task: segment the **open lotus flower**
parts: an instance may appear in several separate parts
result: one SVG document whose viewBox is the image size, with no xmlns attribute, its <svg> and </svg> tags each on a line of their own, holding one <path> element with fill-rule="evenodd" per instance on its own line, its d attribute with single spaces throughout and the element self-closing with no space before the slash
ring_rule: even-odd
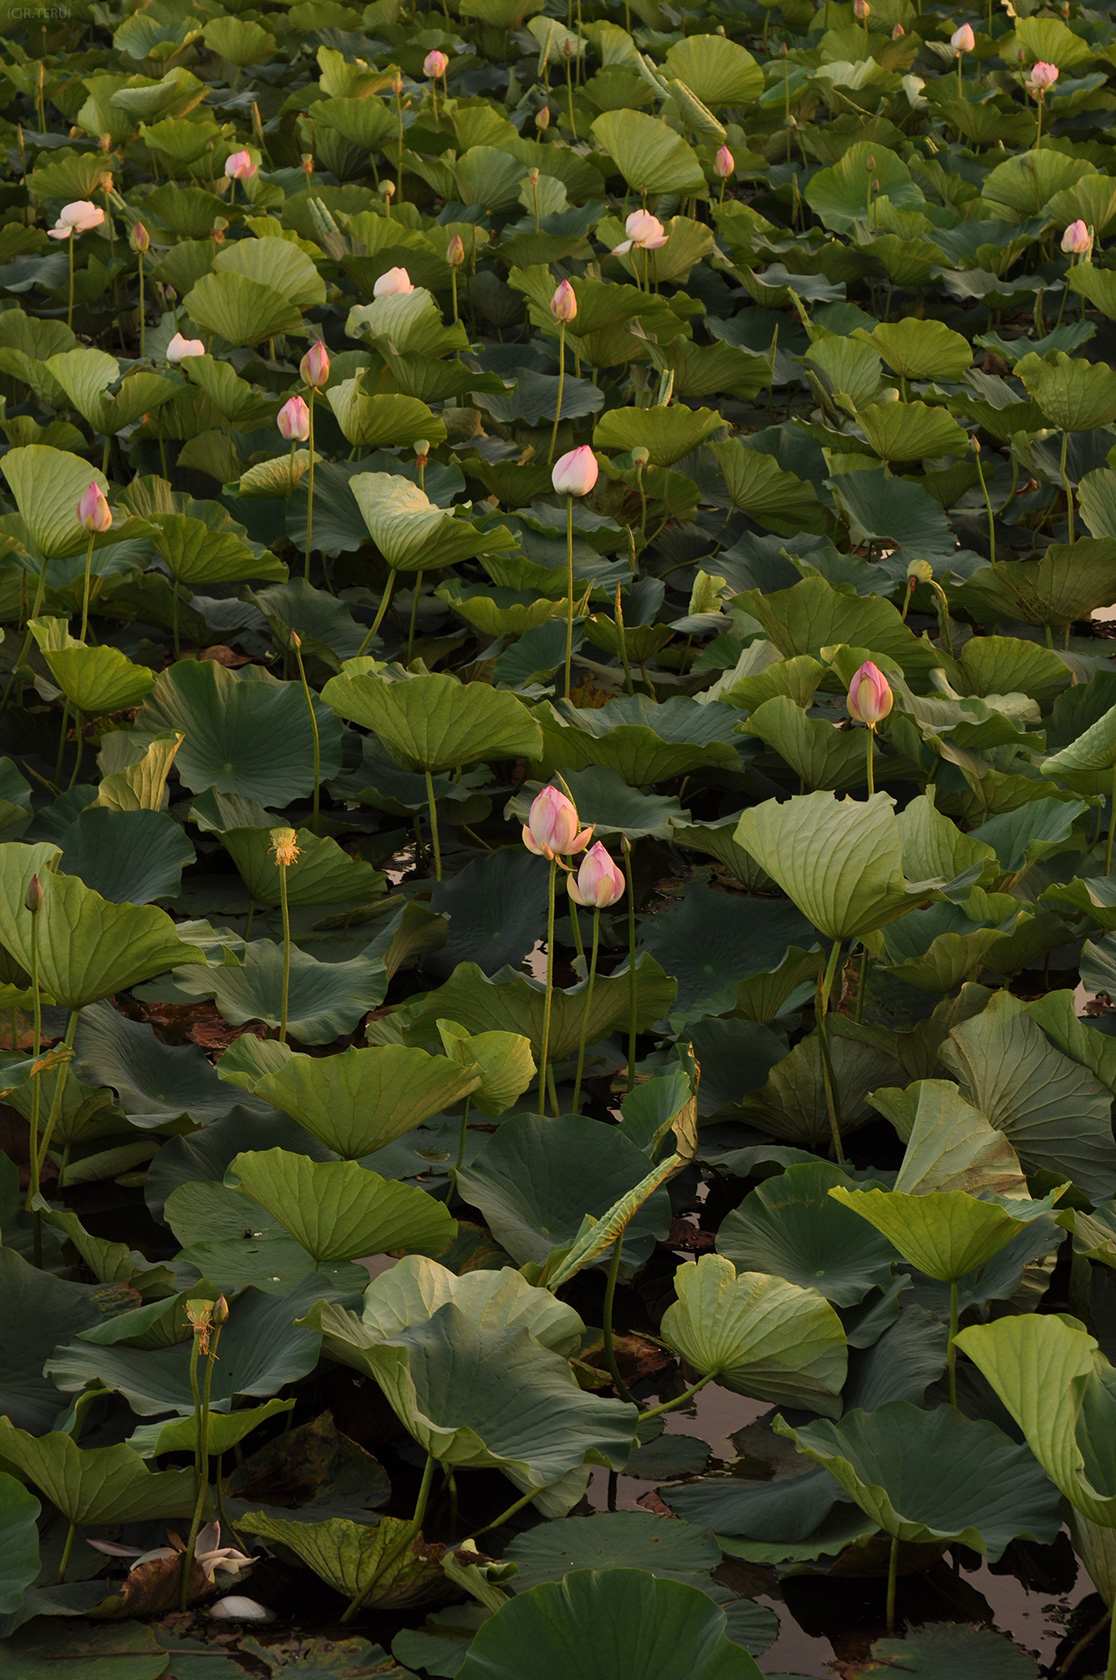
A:
<svg viewBox="0 0 1116 1680">
<path fill-rule="evenodd" d="M 1056 65 L 1043 61 L 1038 61 L 1032 68 L 1027 79 L 1026 86 L 1036 97 L 1040 97 L 1056 83 L 1059 77 L 1059 69 Z"/>
<path fill-rule="evenodd" d="M 63 206 L 54 228 L 49 230 L 49 237 L 58 240 L 65 240 L 76 234 L 91 230 L 104 222 L 105 211 L 90 201 L 74 201 Z"/>
<path fill-rule="evenodd" d="M 220 1524 L 213 1521 L 199 1531 L 195 1542 L 194 1555 L 208 1582 L 213 1583 L 218 1570 L 232 1577 L 255 1562 L 254 1558 L 232 1547 L 220 1547 Z M 95 1539 L 86 1541 L 88 1545 L 110 1557 L 134 1559 L 131 1566 L 133 1570 L 150 1561 L 174 1559 L 185 1551 L 185 1543 L 172 1531 L 167 1531 L 171 1544 L 146 1551 L 115 1542 Z"/>
<path fill-rule="evenodd" d="M 598 463 L 592 449 L 587 445 L 583 445 L 559 457 L 552 470 L 552 481 L 555 492 L 571 496 L 586 496 L 596 483 L 599 473 Z"/>
<path fill-rule="evenodd" d="M 607 908 L 618 902 L 625 890 L 625 877 L 601 842 L 596 842 L 584 857 L 576 876 L 569 874 L 566 881 L 568 895 L 580 906 L 599 910 Z"/>
<path fill-rule="evenodd" d="M 166 352 L 166 359 L 169 363 L 176 364 L 189 357 L 206 355 L 205 343 L 200 340 L 188 340 L 181 334 L 176 332 L 168 344 Z"/>
<path fill-rule="evenodd" d="M 436 49 L 429 52 L 424 60 L 423 67 L 424 74 L 430 78 L 436 78 L 444 76 L 448 67 L 448 57 L 442 52 Z"/>
<path fill-rule="evenodd" d="M 309 434 L 309 410 L 302 396 L 294 395 L 280 409 L 276 418 L 277 425 L 283 438 L 290 442 L 307 441 Z"/>
<path fill-rule="evenodd" d="M 592 825 L 580 831 L 578 813 L 572 801 L 552 785 L 548 785 L 536 797 L 531 806 L 527 822 L 522 831 L 523 844 L 533 853 L 551 859 L 560 854 L 575 854 L 582 851 L 588 846 L 593 830 Z"/>
<path fill-rule="evenodd" d="M 231 180 L 244 180 L 249 178 L 257 172 L 257 166 L 253 161 L 250 154 L 247 150 L 241 150 L 232 154 L 227 158 L 224 171 L 227 178 Z"/>
<path fill-rule="evenodd" d="M 965 22 L 951 35 L 950 44 L 956 54 L 971 53 L 975 47 L 975 37 L 972 27 Z"/>
<path fill-rule="evenodd" d="M 873 662 L 865 661 L 854 675 L 847 695 L 847 707 L 853 717 L 873 729 L 889 714 L 893 706 L 893 693 L 885 676 Z"/>
<path fill-rule="evenodd" d="M 626 255 L 634 248 L 649 250 L 658 249 L 667 243 L 668 237 L 661 222 L 654 216 L 643 210 L 637 210 L 627 217 L 625 225 L 627 239 L 613 249 L 611 255 Z"/>
<path fill-rule="evenodd" d="M 373 293 L 376 298 L 388 296 L 408 294 L 415 290 L 406 268 L 394 266 L 374 282 Z"/>
</svg>

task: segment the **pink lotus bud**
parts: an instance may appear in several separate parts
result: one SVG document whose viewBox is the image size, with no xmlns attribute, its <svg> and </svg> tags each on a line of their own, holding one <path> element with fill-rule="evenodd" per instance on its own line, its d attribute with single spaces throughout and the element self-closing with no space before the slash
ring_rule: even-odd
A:
<svg viewBox="0 0 1116 1680">
<path fill-rule="evenodd" d="M 101 533 L 108 530 L 112 523 L 112 515 L 106 498 L 96 482 L 91 482 L 79 500 L 77 513 L 80 522 L 85 530 L 90 533 Z"/>
<path fill-rule="evenodd" d="M 374 283 L 373 294 L 375 298 L 413 293 L 414 287 L 406 269 L 402 267 L 394 267 L 379 277 Z"/>
<path fill-rule="evenodd" d="M 951 35 L 950 44 L 957 55 L 973 52 L 975 46 L 975 37 L 972 27 L 965 22 Z"/>
<path fill-rule="evenodd" d="M 172 364 L 176 364 L 189 357 L 206 355 L 206 349 L 202 340 L 188 340 L 181 334 L 176 332 L 168 344 L 166 351 L 166 360 Z"/>
<path fill-rule="evenodd" d="M 893 704 L 893 693 L 884 675 L 872 661 L 865 661 L 856 672 L 850 685 L 847 697 L 847 707 L 852 717 L 874 729 L 891 711 Z"/>
<path fill-rule="evenodd" d="M 327 384 L 330 372 L 330 359 L 323 341 L 319 339 L 300 361 L 300 376 L 305 384 L 315 390 L 320 390 Z"/>
<path fill-rule="evenodd" d="M 1054 86 L 1059 77 L 1059 69 L 1056 65 L 1043 61 L 1037 61 L 1031 70 L 1027 82 L 1028 90 L 1038 97 Z"/>
<path fill-rule="evenodd" d="M 555 318 L 562 322 L 567 322 L 573 319 L 577 313 L 577 302 L 575 294 L 569 280 L 563 279 L 558 286 L 553 295 L 550 306 L 551 311 Z"/>
<path fill-rule="evenodd" d="M 853 10 L 855 18 L 862 22 L 866 21 L 870 14 L 871 8 L 868 0 L 853 0 Z"/>
<path fill-rule="evenodd" d="M 429 52 L 424 60 L 423 67 L 424 74 L 431 79 L 445 76 L 448 66 L 448 57 L 442 52 L 436 49 Z"/>
<path fill-rule="evenodd" d="M 726 145 L 722 144 L 716 153 L 713 162 L 713 172 L 718 179 L 725 180 L 732 175 L 735 165 L 735 161 L 733 155 Z"/>
<path fill-rule="evenodd" d="M 895 40 L 902 39 L 905 35 L 905 30 L 901 24 L 896 23 L 891 33 L 891 38 Z"/>
<path fill-rule="evenodd" d="M 633 247 L 648 250 L 658 249 L 667 243 L 667 237 L 662 223 L 654 216 L 642 209 L 631 213 L 627 218 L 625 228 L 628 238 L 612 250 L 613 255 L 626 255 Z"/>
<path fill-rule="evenodd" d="M 283 438 L 290 442 L 299 442 L 306 441 L 309 435 L 309 409 L 301 396 L 295 395 L 282 406 L 277 415 L 277 425 Z"/>
<path fill-rule="evenodd" d="M 557 493 L 572 496 L 582 496 L 588 494 L 597 481 L 599 470 L 597 461 L 592 449 L 587 445 L 582 445 L 560 457 L 553 467 L 552 474 L 553 487 Z"/>
<path fill-rule="evenodd" d="M 455 268 L 461 266 L 465 259 L 465 249 L 460 236 L 455 234 L 447 244 L 445 259 L 448 265 Z"/>
<path fill-rule="evenodd" d="M 544 105 L 539 109 L 535 115 L 534 122 L 537 129 L 544 131 L 549 128 L 551 119 L 549 107 Z"/>
<path fill-rule="evenodd" d="M 40 877 L 36 871 L 32 876 L 29 882 L 25 898 L 26 907 L 32 915 L 37 915 L 42 908 L 45 901 L 45 897 Z"/>
<path fill-rule="evenodd" d="M 552 785 L 548 785 L 536 797 L 532 804 L 527 822 L 522 831 L 523 841 L 528 850 L 535 854 L 550 858 L 560 854 L 574 854 L 585 849 L 592 837 L 592 826 L 579 831 L 579 820 L 576 808 L 570 799 Z"/>
<path fill-rule="evenodd" d="M 250 153 L 246 150 L 241 150 L 230 155 L 226 160 L 224 172 L 227 178 L 231 180 L 246 180 L 257 173 L 257 166 L 252 160 Z"/>
<path fill-rule="evenodd" d="M 625 877 L 601 842 L 597 842 L 589 850 L 582 862 L 576 876 L 569 875 L 566 882 L 568 895 L 579 905 L 597 910 L 605 909 L 618 902 L 625 890 Z"/>
<path fill-rule="evenodd" d="M 130 230 L 129 239 L 130 248 L 137 254 L 146 254 L 150 248 L 150 235 L 142 222 L 136 222 Z"/>
<path fill-rule="evenodd" d="M 90 201 L 75 201 L 63 206 L 55 227 L 49 231 L 49 237 L 59 240 L 65 240 L 76 234 L 88 231 L 102 224 L 105 216 L 104 210 Z"/>
<path fill-rule="evenodd" d="M 1066 228 L 1061 241 L 1061 249 L 1065 254 L 1086 255 L 1092 247 L 1093 239 L 1091 232 L 1083 220 L 1077 219 Z"/>
</svg>

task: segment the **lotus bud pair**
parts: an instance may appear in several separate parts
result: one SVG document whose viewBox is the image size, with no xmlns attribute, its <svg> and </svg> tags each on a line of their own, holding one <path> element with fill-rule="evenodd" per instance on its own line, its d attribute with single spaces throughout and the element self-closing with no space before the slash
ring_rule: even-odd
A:
<svg viewBox="0 0 1116 1680">
<path fill-rule="evenodd" d="M 575 855 L 585 850 L 592 838 L 593 824 L 581 830 L 577 811 L 572 801 L 552 785 L 548 785 L 535 797 L 522 832 L 523 843 L 530 852 L 552 861 L 561 855 Z"/>
</svg>

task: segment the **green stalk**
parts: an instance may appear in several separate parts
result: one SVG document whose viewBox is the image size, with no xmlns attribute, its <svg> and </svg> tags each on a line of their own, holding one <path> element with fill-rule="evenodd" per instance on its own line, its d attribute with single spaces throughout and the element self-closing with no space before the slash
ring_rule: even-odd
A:
<svg viewBox="0 0 1116 1680">
<path fill-rule="evenodd" d="M 408 635 L 405 663 L 409 665 L 413 656 L 413 647 L 417 623 L 418 608 L 423 578 L 423 573 L 420 569 L 416 575 L 413 591 L 413 596 Z"/>
<path fill-rule="evenodd" d="M 621 596 L 621 585 L 618 584 L 616 594 L 616 620 L 619 648 L 622 666 L 624 671 L 626 689 L 629 695 L 634 695 L 634 687 L 627 649 L 626 636 Z"/>
<path fill-rule="evenodd" d="M 31 912 L 31 977 L 33 1012 L 33 1059 L 37 1061 L 41 1053 L 42 1012 L 40 982 L 38 909 Z M 26 1207 L 31 1212 L 39 1193 L 38 1144 L 41 1101 L 41 1075 L 34 1074 L 31 1097 L 32 1108 L 29 1143 L 30 1168 Z M 34 1230 L 34 1264 L 41 1269 L 42 1263 L 41 1240 L 41 1220 L 36 1214 Z M 13 1034 L 13 1052 L 15 1049 L 15 1035 Z"/>
<path fill-rule="evenodd" d="M 485 1534 L 501 1527 L 520 1511 L 537 1498 L 542 1490 L 538 1488 L 532 1488 L 509 1506 L 496 1518 L 474 1533 L 470 1538 L 474 1540 Z"/>
<path fill-rule="evenodd" d="M 1072 545 L 1075 539 L 1075 522 L 1073 492 L 1067 474 L 1068 430 L 1063 429 L 1063 434 L 1060 458 L 1060 473 L 1067 498 L 1068 531 L 1069 541 Z"/>
<path fill-rule="evenodd" d="M 624 1234 L 622 1229 L 614 1244 L 607 1277 L 603 1313 L 602 1335 L 606 1361 L 615 1388 L 623 1401 L 635 1404 L 634 1399 L 620 1373 L 615 1352 L 613 1330 L 613 1308 L 622 1254 Z"/>
<path fill-rule="evenodd" d="M 294 649 L 300 678 L 308 710 L 311 725 L 313 742 L 313 762 L 314 780 L 312 814 L 312 829 L 316 834 L 318 830 L 320 795 L 320 743 L 319 730 L 310 690 L 301 654 L 301 639 L 296 633 L 292 633 L 291 641 Z"/>
<path fill-rule="evenodd" d="M 579 1102 L 594 988 L 599 945 L 600 917 L 600 909 L 594 909 L 592 942 L 585 1007 L 579 1041 L 572 1109 L 575 1114 L 579 1112 Z"/>
<path fill-rule="evenodd" d="M 1105 1680 L 1116 1680 L 1116 1617 L 1110 1609 L 1110 1625 L 1108 1658 L 1105 1675 Z"/>
<path fill-rule="evenodd" d="M 895 1625 L 895 1609 L 899 1554 L 899 1537 L 891 1537 L 887 1583 L 886 1618 L 886 1627 L 889 1635 L 894 1633 Z"/>
<path fill-rule="evenodd" d="M 958 1333 L 959 1311 L 959 1282 L 955 1279 L 950 1282 L 950 1313 L 949 1338 L 947 1358 L 949 1404 L 956 1407 L 957 1403 L 956 1378 L 956 1354 L 955 1339 Z"/>
<path fill-rule="evenodd" d="M 546 1117 L 546 1078 L 549 1047 L 554 975 L 554 936 L 557 862 L 553 858 L 550 864 L 548 899 L 547 965 L 543 1022 L 539 1067 L 539 1115 Z"/>
<path fill-rule="evenodd" d="M 69 280 L 67 326 L 72 329 L 74 298 L 74 246 L 76 235 L 72 228 L 68 239 L 69 255 Z"/>
<path fill-rule="evenodd" d="M 342 1623 L 348 1623 L 358 1612 L 375 1587 L 376 1583 L 386 1572 L 407 1550 L 421 1531 L 433 1480 L 435 1460 L 432 1454 L 428 1454 L 413 1516 L 404 1533 L 393 1547 L 385 1553 L 373 1581 L 363 1591 L 356 1594 L 340 1618 Z"/>
<path fill-rule="evenodd" d="M 83 602 L 80 635 L 80 639 L 84 644 L 87 630 L 91 581 L 91 566 L 94 546 L 95 532 L 90 533 L 85 563 L 83 593 Z"/>
<path fill-rule="evenodd" d="M 57 1584 L 63 1584 L 71 1556 L 76 1533 L 77 1524 L 72 1521 L 69 1525 L 66 1539 L 61 1557 L 59 1570 L 56 1580 Z"/>
<path fill-rule="evenodd" d="M 145 318 L 145 291 L 144 262 L 142 253 L 138 253 L 139 304 L 140 324 L 140 354 L 141 360 L 145 358 L 145 333 L 146 329 Z"/>
<path fill-rule="evenodd" d="M 975 464 L 977 469 L 987 513 L 990 555 L 990 563 L 996 565 L 996 549 L 993 511 L 982 465 L 978 444 L 974 453 Z"/>
<path fill-rule="evenodd" d="M 1114 835 L 1116 835 L 1116 764 L 1114 764 L 1112 775 L 1111 798 L 1111 809 L 1105 856 L 1105 876 L 1111 875 L 1112 871 L 1113 845 Z"/>
<path fill-rule="evenodd" d="M 571 692 L 572 643 L 573 637 L 574 605 L 573 538 L 573 521 L 572 517 L 573 499 L 572 495 L 567 495 L 567 628 L 564 670 L 564 695 L 569 700 Z"/>
<path fill-rule="evenodd" d="M 637 1002 L 635 893 L 631 855 L 632 847 L 626 836 L 622 836 L 621 847 L 624 858 L 628 897 L 629 969 L 629 1024 L 627 1087 L 629 1094 L 635 1087 L 635 1079 Z"/>
<path fill-rule="evenodd" d="M 869 799 L 875 794 L 874 776 L 874 739 L 875 731 L 873 726 L 868 726 L 865 731 L 867 743 L 867 785 Z"/>
<path fill-rule="evenodd" d="M 35 1169 L 36 1177 L 41 1177 L 42 1165 L 46 1158 L 55 1126 L 59 1117 L 70 1065 L 70 1057 L 60 1065 L 54 1094 L 43 1137 L 37 1153 Z M 79 1015 L 79 1010 L 71 1010 L 63 1043 L 66 1049 L 72 1049 L 73 1039 Z"/>
<path fill-rule="evenodd" d="M 363 656 L 377 635 L 390 602 L 396 574 L 393 568 L 389 572 L 388 581 L 375 618 L 357 651 L 356 658 Z"/>
<path fill-rule="evenodd" d="M 831 1140 L 835 1162 L 839 1165 L 845 1160 L 840 1128 L 840 1114 L 836 1087 L 830 1060 L 826 1019 L 831 991 L 839 966 L 842 942 L 838 940 L 833 943 L 826 971 L 820 987 L 816 1013 L 822 1060 L 823 1077 L 831 1134 Z"/>
<path fill-rule="evenodd" d="M 279 1043 L 286 1043 L 287 1032 L 291 954 L 291 942 L 286 870 L 287 866 L 279 863 L 279 883 L 283 936 L 283 961 L 280 1026 L 279 1031 Z"/>
<path fill-rule="evenodd" d="M 681 1395 L 642 1412 L 641 1421 L 675 1410 L 685 1405 L 713 1379 L 713 1373 L 709 1373 Z"/>
<path fill-rule="evenodd" d="M 195 1398 L 197 1482 L 197 1494 L 183 1562 L 180 1596 L 180 1609 L 184 1611 L 187 1607 L 197 1537 L 200 1530 L 208 1486 L 208 1450 L 210 1403 L 213 1373 L 222 1326 L 218 1324 L 213 1327 L 211 1344 L 209 1348 L 204 1386 L 199 1402 Z M 193 1387 L 197 1397 L 196 1349 L 201 1337 L 195 1333 Z"/>
<path fill-rule="evenodd" d="M 442 867 L 440 841 L 435 795 L 431 771 L 426 768 L 425 776 L 427 799 L 435 864 L 435 878 L 439 883 L 442 879 Z M 553 918 L 553 904 L 551 914 Z"/>
<path fill-rule="evenodd" d="M 454 1184 L 463 1164 L 467 1140 L 468 1119 L 471 1099 L 466 1097 L 464 1103 L 458 1153 L 456 1162 L 453 1171 Z"/>
<path fill-rule="evenodd" d="M 554 459 L 557 437 L 561 414 L 565 372 L 565 355 L 566 323 L 563 319 L 560 323 L 559 350 L 559 380 L 556 411 L 551 437 L 547 465 L 552 466 Z"/>
<path fill-rule="evenodd" d="M 312 385 L 309 390 L 309 425 L 308 440 L 309 452 L 307 530 L 305 560 L 305 579 L 309 581 L 312 547 L 313 506 L 315 461 L 314 424 L 314 406 L 315 390 Z"/>
</svg>

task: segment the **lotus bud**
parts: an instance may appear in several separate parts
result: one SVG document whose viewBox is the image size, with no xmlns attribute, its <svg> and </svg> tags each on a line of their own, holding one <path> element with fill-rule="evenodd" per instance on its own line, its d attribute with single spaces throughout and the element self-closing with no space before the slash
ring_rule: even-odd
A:
<svg viewBox="0 0 1116 1680">
<path fill-rule="evenodd" d="M 465 260 L 465 249 L 460 236 L 455 233 L 446 246 L 445 260 L 450 267 L 456 268 L 461 266 Z"/>
<path fill-rule="evenodd" d="M 625 890 L 625 877 L 601 842 L 597 842 L 589 850 L 582 862 L 576 876 L 569 875 L 566 882 L 568 895 L 579 905 L 597 910 L 606 909 L 618 902 Z"/>
<path fill-rule="evenodd" d="M 874 193 L 878 193 L 880 190 L 880 181 L 878 177 L 874 177 L 870 186 L 870 190 Z"/>
<path fill-rule="evenodd" d="M 572 801 L 552 785 L 547 785 L 532 802 L 527 822 L 522 831 L 523 844 L 534 854 L 551 859 L 560 854 L 575 854 L 585 849 L 592 837 L 592 826 L 580 831 L 578 814 Z"/>
<path fill-rule="evenodd" d="M 633 461 L 640 470 L 648 464 L 650 457 L 650 451 L 644 446 L 636 446 L 630 452 Z"/>
<path fill-rule="evenodd" d="M 226 160 L 224 171 L 227 178 L 234 181 L 242 181 L 250 178 L 257 173 L 258 166 L 253 162 L 250 154 L 246 149 L 232 153 Z"/>
<path fill-rule="evenodd" d="M 404 85 L 402 77 L 397 75 L 391 84 L 393 93 L 397 99 L 402 95 L 404 89 Z"/>
<path fill-rule="evenodd" d="M 415 441 L 413 446 L 417 464 L 424 469 L 428 461 L 430 446 L 429 440 L 421 439 Z"/>
<path fill-rule="evenodd" d="M 599 472 L 598 464 L 592 449 L 587 445 L 582 445 L 560 457 L 552 469 L 552 481 L 555 492 L 569 496 L 582 496 L 591 491 L 597 480 Z"/>
<path fill-rule="evenodd" d="M 868 18 L 870 14 L 871 8 L 868 0 L 853 0 L 853 9 L 854 15 L 858 21 L 865 22 Z"/>
<path fill-rule="evenodd" d="M 876 160 L 874 154 L 870 154 L 865 162 L 865 168 L 868 173 L 870 173 L 874 171 L 876 167 Z"/>
<path fill-rule="evenodd" d="M 424 60 L 423 67 L 424 74 L 429 78 L 434 79 L 445 76 L 448 66 L 448 59 L 446 54 L 436 49 L 429 52 Z"/>
<path fill-rule="evenodd" d="M 564 323 L 573 319 L 577 313 L 577 300 L 571 284 L 567 279 L 563 279 L 558 286 L 553 295 L 550 305 L 551 312 L 557 320 Z"/>
<path fill-rule="evenodd" d="M 323 389 L 328 382 L 330 371 L 330 359 L 323 341 L 319 339 L 301 359 L 299 371 L 304 384 L 315 390 Z"/>
<path fill-rule="evenodd" d="M 112 516 L 107 499 L 96 482 L 91 482 L 83 493 L 78 504 L 78 518 L 84 530 L 91 534 L 104 532 L 110 529 L 112 522 Z"/>
<path fill-rule="evenodd" d="M 309 410 L 302 396 L 294 395 L 279 410 L 276 422 L 282 436 L 287 442 L 302 442 L 307 440 L 309 435 Z"/>
<path fill-rule="evenodd" d="M 713 172 L 716 177 L 722 180 L 726 180 L 732 175 L 735 165 L 735 161 L 733 155 L 726 145 L 722 144 L 714 156 L 713 165 Z"/>
<path fill-rule="evenodd" d="M 373 292 L 374 298 L 410 294 L 415 290 L 406 269 L 402 267 L 394 267 L 378 278 L 374 283 Z"/>
<path fill-rule="evenodd" d="M 271 846 L 277 865 L 284 868 L 289 867 L 301 853 L 297 843 L 297 831 L 289 827 L 271 829 Z"/>
<path fill-rule="evenodd" d="M 28 885 L 25 900 L 27 910 L 34 916 L 42 909 L 44 902 L 44 893 L 39 874 L 35 872 L 32 876 Z"/>
<path fill-rule="evenodd" d="M 129 234 L 129 244 L 132 251 L 138 254 L 146 254 L 150 248 L 150 235 L 142 222 L 136 222 L 132 227 Z"/>
<path fill-rule="evenodd" d="M 275 1620 L 274 1612 L 258 1602 L 245 1596 L 227 1595 L 213 1602 L 209 1609 L 210 1615 L 217 1619 L 246 1622 L 269 1623 Z"/>
<path fill-rule="evenodd" d="M 1031 70 L 1027 82 L 1027 87 L 1036 97 L 1040 97 L 1056 83 L 1059 77 L 1059 69 L 1056 65 L 1043 61 L 1037 61 Z"/>
<path fill-rule="evenodd" d="M 902 39 L 905 35 L 905 31 L 903 27 L 900 23 L 896 23 L 891 33 L 891 38 L 894 40 Z"/>
<path fill-rule="evenodd" d="M 975 36 L 972 28 L 968 23 L 964 23 L 953 33 L 950 39 L 950 43 L 956 55 L 973 52 L 975 47 Z"/>
<path fill-rule="evenodd" d="M 289 637 L 292 647 L 297 651 L 301 650 L 302 644 L 302 640 L 297 631 L 291 629 L 289 633 Z"/>
<path fill-rule="evenodd" d="M 544 105 L 536 112 L 534 120 L 535 125 L 538 130 L 545 130 L 549 128 L 551 119 L 549 106 Z"/>
<path fill-rule="evenodd" d="M 176 364 L 187 358 L 206 354 L 204 342 L 200 340 L 188 340 L 181 334 L 176 332 L 167 345 L 166 354 L 166 361 L 171 364 Z"/>
<path fill-rule="evenodd" d="M 852 717 L 873 729 L 890 713 L 893 705 L 893 693 L 884 675 L 872 661 L 865 661 L 853 676 L 847 695 L 847 708 Z"/>
<path fill-rule="evenodd" d="M 214 1327 L 222 1327 L 229 1317 L 229 1306 L 226 1298 L 222 1293 L 213 1305 L 211 1320 Z"/>
<path fill-rule="evenodd" d="M 1092 233 L 1083 220 L 1077 219 L 1066 228 L 1061 241 L 1061 249 L 1065 254 L 1086 255 L 1090 251 L 1093 241 Z"/>
</svg>

